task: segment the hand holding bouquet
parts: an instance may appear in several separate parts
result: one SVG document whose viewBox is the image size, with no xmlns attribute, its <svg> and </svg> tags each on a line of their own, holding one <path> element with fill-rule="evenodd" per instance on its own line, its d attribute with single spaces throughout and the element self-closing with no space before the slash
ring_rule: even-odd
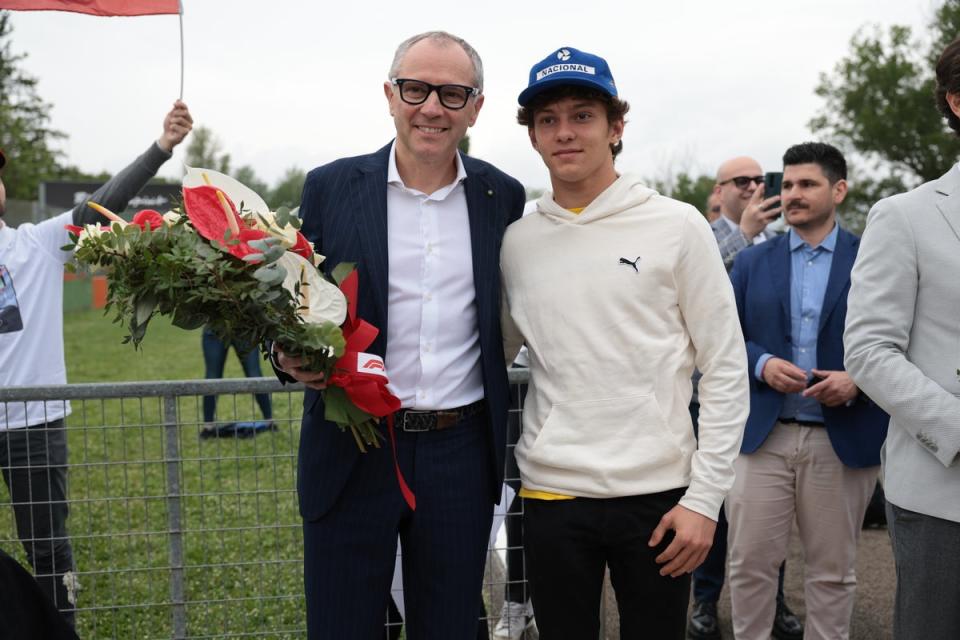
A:
<svg viewBox="0 0 960 640">
<path fill-rule="evenodd" d="M 68 227 L 78 263 L 105 270 L 109 278 L 106 308 L 116 311 L 116 321 L 127 324 L 129 333 L 125 341 L 140 346 L 154 313 L 169 316 L 179 328 L 194 329 L 207 325 L 221 340 L 262 346 L 271 341 L 283 345 L 284 352 L 303 358 L 305 369 L 323 372 L 329 385 L 325 392 L 326 418 L 351 431 L 362 451 L 366 445 L 380 446 L 377 419 L 397 410 L 400 402 L 386 389 L 387 379 L 381 358 L 364 352 L 379 331 L 356 317 L 357 275 L 352 265 L 339 265 L 331 272 L 336 284 L 327 280 L 318 268 L 323 260 L 299 231 L 300 222 L 294 210 L 271 211 L 258 195 L 229 176 L 204 169 L 189 169 L 183 183 L 183 212 L 140 211 L 130 223 L 97 205 L 90 205 L 112 221 L 109 226 Z"/>
</svg>

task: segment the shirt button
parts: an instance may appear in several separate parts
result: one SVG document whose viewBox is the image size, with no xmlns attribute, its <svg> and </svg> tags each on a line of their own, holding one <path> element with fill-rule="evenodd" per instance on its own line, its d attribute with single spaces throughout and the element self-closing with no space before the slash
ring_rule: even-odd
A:
<svg viewBox="0 0 960 640">
<path fill-rule="evenodd" d="M 428 293 L 424 295 L 424 300 L 428 302 L 432 300 L 432 294 Z"/>
</svg>

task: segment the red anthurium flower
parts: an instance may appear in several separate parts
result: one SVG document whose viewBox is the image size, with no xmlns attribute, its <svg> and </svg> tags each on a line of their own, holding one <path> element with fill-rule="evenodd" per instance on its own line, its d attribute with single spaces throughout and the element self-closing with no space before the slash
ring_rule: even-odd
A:
<svg viewBox="0 0 960 640">
<path fill-rule="evenodd" d="M 289 250 L 308 260 L 310 260 L 313 253 L 313 249 L 312 245 L 304 235 L 298 231 L 297 234 L 297 240 L 294 246 Z"/>
<path fill-rule="evenodd" d="M 247 242 L 266 238 L 270 235 L 265 232 L 249 228 L 237 213 L 235 205 L 223 192 L 212 186 L 204 185 L 203 186 L 183 188 L 185 210 L 193 226 L 202 237 L 216 242 L 233 256 L 240 258 L 261 251 L 251 248 Z M 224 201 L 233 218 L 237 232 L 236 242 L 225 242 L 224 237 L 231 226 L 224 205 Z M 218 190 L 222 194 L 223 202 L 218 195 Z"/>
<path fill-rule="evenodd" d="M 225 211 L 217 194 L 219 190 L 212 186 L 183 187 L 184 205 L 188 217 L 194 227 L 201 236 L 209 240 L 217 242 L 222 246 L 227 247 L 224 238 L 226 231 L 230 228 Z M 236 228 L 241 229 L 245 228 L 243 221 L 237 213 L 234 205 L 224 193 L 225 200 L 236 223 Z"/>
<path fill-rule="evenodd" d="M 153 230 L 158 230 L 164 226 L 164 221 L 162 215 L 158 212 L 154 210 L 143 210 L 134 215 L 131 223 L 138 226 L 145 231 L 148 225 Z"/>
</svg>

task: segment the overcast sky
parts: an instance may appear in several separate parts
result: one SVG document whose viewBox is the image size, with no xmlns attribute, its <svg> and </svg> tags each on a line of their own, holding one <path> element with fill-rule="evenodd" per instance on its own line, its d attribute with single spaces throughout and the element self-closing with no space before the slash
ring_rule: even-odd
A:
<svg viewBox="0 0 960 640">
<path fill-rule="evenodd" d="M 381 87 L 396 45 L 405 37 L 425 30 L 444 29 L 466 38 L 484 60 L 486 101 L 471 135 L 471 153 L 491 162 L 533 188 L 548 186 L 548 175 L 515 119 L 516 96 L 525 87 L 530 66 L 560 46 L 571 46 L 601 55 L 609 61 L 621 95 L 632 104 L 618 168 L 649 177 L 662 177 L 670 168 L 713 173 L 722 160 L 741 153 L 755 156 L 766 169 L 777 169 L 785 147 L 812 137 L 807 124 L 823 103 L 812 93 L 821 72 L 829 71 L 848 50 L 850 37 L 865 24 L 907 24 L 923 35 L 938 2 L 931 0 L 728 0 L 500 2 L 307 1 L 183 0 L 186 59 L 185 96 L 197 124 L 213 128 L 236 166 L 249 164 L 271 184 L 289 167 L 311 168 L 339 157 L 375 151 L 394 135 Z M 53 126 L 70 135 L 62 147 L 69 162 L 91 172 L 119 170 L 159 134 L 162 117 L 180 90 L 179 27 L 177 16 L 106 18 L 55 12 L 13 13 L 13 51 L 30 54 L 22 66 L 39 79 L 39 93 L 53 105 Z M 172 161 L 160 171 L 165 176 L 179 175 Z"/>
</svg>

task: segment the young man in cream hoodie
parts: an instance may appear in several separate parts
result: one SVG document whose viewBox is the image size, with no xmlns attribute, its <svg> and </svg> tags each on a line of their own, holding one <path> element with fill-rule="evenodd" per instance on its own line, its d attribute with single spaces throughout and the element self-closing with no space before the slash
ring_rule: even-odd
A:
<svg viewBox="0 0 960 640">
<path fill-rule="evenodd" d="M 658 195 L 630 174 L 617 175 L 613 160 L 621 149 L 627 103 L 620 100 L 607 63 L 599 57 L 564 46 L 531 68 L 529 86 L 520 95 L 518 121 L 527 127 L 532 144 L 550 171 L 552 187 L 537 203 L 537 211 L 508 227 L 502 246 L 504 332 L 508 362 L 524 342 L 529 348 L 531 378 L 516 455 L 521 474 L 528 573 L 541 639 L 596 637 L 604 568 L 609 566 L 620 613 L 621 637 L 684 638 L 690 573 L 702 562 L 712 542 L 718 511 L 733 481 L 733 461 L 738 453 L 749 404 L 745 351 L 732 290 L 710 227 L 694 207 Z M 699 443 L 695 438 L 688 409 L 693 367 L 702 370 Z"/>
</svg>

